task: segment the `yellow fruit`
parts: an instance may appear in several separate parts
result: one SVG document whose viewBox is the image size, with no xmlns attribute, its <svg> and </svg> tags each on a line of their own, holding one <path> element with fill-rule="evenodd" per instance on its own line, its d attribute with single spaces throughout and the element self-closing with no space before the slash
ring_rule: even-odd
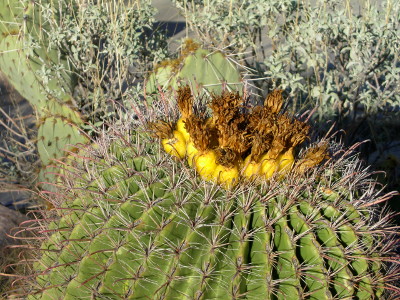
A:
<svg viewBox="0 0 400 300">
<path fill-rule="evenodd" d="M 228 189 L 232 188 L 234 185 L 238 183 L 239 174 L 239 170 L 236 166 L 230 167 L 226 167 L 222 165 L 217 165 L 217 167 L 215 168 L 213 176 L 217 183 Z"/>
<path fill-rule="evenodd" d="M 200 153 L 200 152 L 195 155 L 193 159 L 196 169 L 200 176 L 206 180 L 212 180 L 214 172 L 217 166 L 216 160 L 217 158 L 216 152 L 212 150 L 208 150 L 202 153 Z"/>
<path fill-rule="evenodd" d="M 187 144 L 186 152 L 187 156 L 187 160 L 190 167 L 194 166 L 193 165 L 193 160 L 195 156 L 198 152 L 198 150 L 195 146 L 192 140 L 189 140 L 189 142 Z"/>
<path fill-rule="evenodd" d="M 250 179 L 255 177 L 259 174 L 260 170 L 260 163 L 251 160 L 251 155 L 248 155 L 244 161 L 243 166 L 242 173 L 244 177 Z"/>
<path fill-rule="evenodd" d="M 175 130 L 173 132 L 173 137 L 171 138 L 166 138 L 161 140 L 162 145 L 165 151 L 171 155 L 172 155 L 180 159 L 184 158 L 186 154 L 186 144 L 185 140 L 183 136 L 179 131 Z"/>
<path fill-rule="evenodd" d="M 180 118 L 177 122 L 176 126 L 176 130 L 180 132 L 183 136 L 186 142 L 188 142 L 190 137 L 190 135 L 188 131 L 186 130 L 185 123 L 183 118 Z"/>
<path fill-rule="evenodd" d="M 272 178 L 274 174 L 278 169 L 278 165 L 276 160 L 268 157 L 268 154 L 266 154 L 260 159 L 261 163 L 260 174 L 262 174 L 267 179 L 268 179 Z"/>
<path fill-rule="evenodd" d="M 277 160 L 278 167 L 278 171 L 282 173 L 282 174 L 286 174 L 291 168 L 295 160 L 293 153 L 293 149 L 291 147 L 289 150 L 279 156 Z"/>
</svg>

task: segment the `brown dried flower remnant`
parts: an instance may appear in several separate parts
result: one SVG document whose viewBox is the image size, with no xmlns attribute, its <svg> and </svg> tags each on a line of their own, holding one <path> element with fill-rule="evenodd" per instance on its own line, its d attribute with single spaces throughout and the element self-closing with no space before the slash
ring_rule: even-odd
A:
<svg viewBox="0 0 400 300">
<path fill-rule="evenodd" d="M 230 92 L 224 92 L 223 94 L 219 95 L 212 94 L 212 100 L 210 104 L 210 108 L 212 109 L 213 113 L 213 119 L 216 126 L 218 130 L 230 123 L 232 121 L 240 115 L 240 109 L 242 105 L 243 101 L 241 97 L 238 92 L 234 93 Z"/>
<path fill-rule="evenodd" d="M 200 46 L 201 45 L 197 43 L 191 39 L 186 39 L 183 43 L 181 50 L 181 54 L 178 58 L 169 60 L 165 60 L 161 62 L 155 66 L 155 70 L 160 69 L 158 68 L 166 67 L 170 66 L 173 72 L 176 72 L 180 66 L 186 58 L 188 56 L 196 51 Z"/>
<path fill-rule="evenodd" d="M 180 111 L 182 115 L 182 118 L 186 118 L 192 114 L 193 106 L 193 95 L 192 95 L 190 87 L 186 85 L 187 86 L 180 87 L 177 92 L 177 104 Z"/>
<path fill-rule="evenodd" d="M 183 86 L 178 89 L 177 94 L 177 104 L 179 109 L 181 113 L 181 117 L 177 122 L 177 129 L 184 137 L 186 142 L 188 142 L 190 138 L 190 135 L 187 129 L 186 122 L 187 118 L 193 114 L 193 104 L 194 100 L 189 86 Z"/>
<path fill-rule="evenodd" d="M 211 148 L 212 136 L 212 130 L 208 125 L 205 117 L 201 117 L 194 115 L 190 115 L 186 120 L 185 124 L 191 138 L 191 140 L 196 148 L 201 151 L 204 151 Z"/>
<path fill-rule="evenodd" d="M 275 90 L 267 96 L 264 103 L 264 107 L 268 108 L 270 112 L 276 114 L 280 112 L 283 104 L 282 91 L 283 90 Z"/>
<path fill-rule="evenodd" d="M 324 144 L 308 150 L 305 155 L 296 162 L 295 155 L 295 147 L 304 142 L 309 136 L 310 126 L 304 122 L 296 119 L 281 111 L 283 104 L 282 91 L 278 90 L 267 96 L 263 106 L 257 106 L 249 109 L 244 107 L 245 99 L 236 92 L 224 92 L 220 95 L 212 94 L 209 106 L 212 111 L 211 117 L 207 118 L 205 112 L 205 107 L 196 112 L 192 109 L 194 100 L 189 86 L 178 89 L 177 100 L 178 106 L 182 116 L 179 122 L 185 125 L 186 139 L 186 155 L 190 166 L 194 166 L 200 175 L 207 180 L 214 181 L 228 188 L 234 185 L 241 178 L 270 180 L 277 173 L 281 174 L 277 178 L 281 178 L 290 171 L 300 174 L 320 163 L 328 157 L 327 152 L 328 146 Z M 182 132 L 182 128 L 178 126 L 177 131 Z"/>
<path fill-rule="evenodd" d="M 318 165 L 323 161 L 327 159 L 329 159 L 328 148 L 328 143 L 323 143 L 317 146 L 307 149 L 302 158 L 300 158 L 295 167 L 294 170 L 296 173 L 303 174 L 308 170 Z"/>
</svg>

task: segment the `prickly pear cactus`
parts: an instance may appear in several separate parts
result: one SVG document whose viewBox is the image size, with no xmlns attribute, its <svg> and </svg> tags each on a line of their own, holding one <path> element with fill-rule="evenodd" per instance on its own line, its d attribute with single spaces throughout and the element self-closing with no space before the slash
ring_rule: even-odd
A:
<svg viewBox="0 0 400 300">
<path fill-rule="evenodd" d="M 233 60 L 230 60 L 226 55 L 219 51 L 213 52 L 200 48 L 200 45 L 189 39 L 183 43 L 181 56 L 174 60 L 168 60 L 163 62 L 156 67 L 154 72 L 149 76 L 146 87 L 146 92 L 150 94 L 158 91 L 158 87 L 164 89 L 172 89 L 177 90 L 181 84 L 189 84 L 197 92 L 205 91 L 209 92 L 221 93 L 224 88 L 233 91 L 242 91 L 243 87 L 241 75 Z"/>
<path fill-rule="evenodd" d="M 296 150 L 294 162 L 285 170 L 276 169 L 273 176 L 267 177 L 259 171 L 256 177 L 247 177 L 242 166 L 236 184 L 227 186 L 222 182 L 201 176 L 201 169 L 193 168 L 203 156 L 195 154 L 191 165 L 159 141 L 160 135 L 152 136 L 162 114 L 154 115 L 146 111 L 140 116 L 148 116 L 147 120 L 115 127 L 115 134 L 106 134 L 95 145 L 87 146 L 65 163 L 63 180 L 58 192 L 48 198 L 56 208 L 41 220 L 40 238 L 44 241 L 37 251 L 38 258 L 33 267 L 34 273 L 28 278 L 35 278 L 24 292 L 28 299 L 276 299 L 395 299 L 397 290 L 392 281 L 398 279 L 397 263 L 393 255 L 395 243 L 385 216 L 381 216 L 375 205 L 385 198 L 379 193 L 356 157 L 351 157 L 332 142 L 323 150 L 330 155 L 318 160 L 312 159 L 313 150 Z M 297 139 L 303 127 L 297 121 L 279 123 L 281 118 L 279 96 L 267 98 L 266 105 L 248 112 L 259 118 L 260 123 L 275 120 L 275 126 L 293 126 Z M 228 132 L 219 132 L 218 125 L 220 120 L 205 119 L 204 123 L 192 121 L 189 116 L 189 142 L 193 137 L 190 126 L 209 124 L 221 139 L 211 147 L 218 148 L 228 136 Z M 271 148 L 284 150 L 274 140 L 283 142 L 282 134 L 272 136 Z M 226 120 L 232 112 L 226 104 L 217 114 Z M 183 100 L 191 101 L 186 88 L 178 94 L 181 109 Z M 239 115 L 233 116 L 225 126 L 238 129 L 234 120 L 243 120 Z M 225 94 L 220 100 L 239 99 L 233 94 Z M 308 148 L 314 150 L 330 141 L 324 141 Z M 231 155 L 214 163 L 218 165 L 230 159 Z M 190 114 L 190 106 L 186 104 L 184 112 Z M 156 132 L 164 135 L 166 126 Z M 207 126 L 200 131 L 207 137 Z M 169 143 L 173 145 L 178 134 Z"/>
<path fill-rule="evenodd" d="M 44 68 L 50 69 L 50 65 L 63 63 L 66 67 L 67 63 L 56 49 L 49 48 L 48 40 L 41 29 L 46 28 L 46 24 L 43 24 L 43 6 L 47 4 L 43 1 L 37 2 L 10 0 L 1 0 L 0 5 L 0 32 L 2 35 L 0 42 L 0 68 L 12 84 L 16 90 L 42 113 L 46 110 L 58 109 L 47 104 L 50 100 L 54 101 L 56 100 L 61 104 L 65 103 L 71 100 L 72 91 L 76 81 L 74 77 L 67 67 L 63 70 L 58 74 L 53 73 L 49 75 L 50 81 L 45 82 L 37 76 L 36 72 Z M 44 84 L 48 90 L 53 91 L 53 99 L 49 99 L 45 92 Z M 57 9 L 56 3 L 49 6 L 53 11 Z"/>
<path fill-rule="evenodd" d="M 53 162 L 50 160 L 60 158 L 64 152 L 67 146 L 74 147 L 70 145 L 79 142 L 85 142 L 86 140 L 75 127 L 69 123 L 64 119 L 60 117 L 48 117 L 39 127 L 38 134 L 38 138 L 37 145 L 39 154 L 44 165 L 49 165 Z"/>
<path fill-rule="evenodd" d="M 0 69 L 6 76 L 15 89 L 34 106 L 38 114 L 40 121 L 38 125 L 38 154 L 44 166 L 48 165 L 53 158 L 59 159 L 65 155 L 64 150 L 72 149 L 70 145 L 86 142 L 87 138 L 80 133 L 79 126 L 84 123 L 79 113 L 70 107 L 73 89 L 76 83 L 73 73 L 69 68 L 66 61 L 58 50 L 50 47 L 47 39 L 42 31 L 46 26 L 43 22 L 43 10 L 46 5 L 53 12 L 55 19 L 58 6 L 58 2 L 48 3 L 44 1 L 36 2 L 32 1 L 0 0 L 0 32 L 2 36 L 0 40 Z M 51 181 L 52 175 L 42 169 L 39 181 Z M 47 75 L 49 80 L 39 77 L 37 72 L 44 69 L 51 72 Z M 64 65 L 64 70 L 52 71 L 51 65 Z"/>
</svg>

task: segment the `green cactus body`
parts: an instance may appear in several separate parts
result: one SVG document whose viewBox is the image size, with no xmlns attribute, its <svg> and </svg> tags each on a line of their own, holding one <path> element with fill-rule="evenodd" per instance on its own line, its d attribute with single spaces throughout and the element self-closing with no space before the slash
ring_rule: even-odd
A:
<svg viewBox="0 0 400 300">
<path fill-rule="evenodd" d="M 284 180 L 257 185 L 239 185 L 233 190 L 225 190 L 212 183 L 201 180 L 194 171 L 162 151 L 156 142 L 145 134 L 135 134 L 130 144 L 122 141 L 106 142 L 82 151 L 69 163 L 62 186 L 62 201 L 57 210 L 60 218 L 49 225 L 51 233 L 41 247 L 41 257 L 34 266 L 37 273 L 35 283 L 30 287 L 28 299 L 238 299 L 381 299 L 387 270 L 382 262 L 388 254 L 381 243 L 381 229 L 372 229 L 370 212 L 364 207 L 368 197 L 374 197 L 370 190 L 357 197 L 369 185 L 366 181 L 349 175 L 360 171 L 354 161 L 344 160 L 333 162 L 309 176 L 287 176 Z M 336 179 L 330 174 L 339 168 L 343 176 Z"/>
<path fill-rule="evenodd" d="M 159 86 L 163 89 L 169 88 L 176 90 L 181 84 L 188 84 L 192 87 L 194 91 L 198 93 L 205 90 L 208 92 L 221 93 L 223 89 L 242 92 L 243 86 L 240 73 L 232 60 L 231 62 L 222 52 L 211 52 L 201 48 L 200 48 L 178 59 L 180 64 L 176 65 L 166 62 L 164 66 L 157 67 L 155 71 L 149 76 L 145 91 L 150 94 L 156 92 Z"/>
</svg>

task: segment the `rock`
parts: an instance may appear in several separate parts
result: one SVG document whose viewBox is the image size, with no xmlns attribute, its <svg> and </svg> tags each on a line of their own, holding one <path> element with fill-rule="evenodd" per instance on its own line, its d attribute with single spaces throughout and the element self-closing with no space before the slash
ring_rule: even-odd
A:
<svg viewBox="0 0 400 300">
<path fill-rule="evenodd" d="M 15 233 L 15 229 L 24 221 L 29 220 L 26 216 L 17 211 L 12 210 L 0 204 L 0 249 L 4 248 L 5 246 L 19 243 L 18 239 L 15 239 L 9 236 Z"/>
<path fill-rule="evenodd" d="M 19 190 L 10 190 L 8 191 L 0 191 L 0 206 L 1 205 L 14 210 L 20 210 L 25 208 L 32 204 L 30 200 L 31 198 L 31 193 L 27 191 Z M 3 186 L 0 183 L 0 190 L 1 190 Z"/>
</svg>

